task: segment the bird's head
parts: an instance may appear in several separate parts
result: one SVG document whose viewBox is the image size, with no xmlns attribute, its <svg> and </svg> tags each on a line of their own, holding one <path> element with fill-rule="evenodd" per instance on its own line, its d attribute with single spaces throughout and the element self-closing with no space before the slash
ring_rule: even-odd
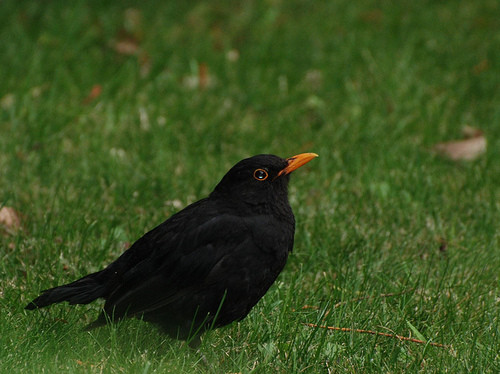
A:
<svg viewBox="0 0 500 374">
<path fill-rule="evenodd" d="M 257 155 L 243 160 L 238 163 L 230 169 L 215 188 L 211 196 L 216 197 L 221 196 L 232 197 L 253 205 L 264 204 L 287 197 L 287 189 L 290 173 L 319 155 L 312 153 L 303 153 L 292 157 L 284 159 L 274 155 L 266 154 Z"/>
</svg>

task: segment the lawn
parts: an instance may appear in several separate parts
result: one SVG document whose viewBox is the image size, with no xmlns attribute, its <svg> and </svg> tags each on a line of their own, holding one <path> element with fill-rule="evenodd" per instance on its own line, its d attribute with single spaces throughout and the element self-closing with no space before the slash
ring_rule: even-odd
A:
<svg viewBox="0 0 500 374">
<path fill-rule="evenodd" d="M 456 1 L 311 1 L 289 0 L 152 2 L 110 1 L 4 1 L 0 15 L 0 207 L 11 207 L 19 217 L 22 228 L 0 226 L 0 372 L 11 373 L 191 373 L 500 372 L 500 3 L 496 0 Z M 244 321 L 205 334 L 201 348 L 206 358 L 180 342 L 162 335 L 155 327 L 134 319 L 88 332 L 82 328 L 96 317 L 102 302 L 79 307 L 63 304 L 30 313 L 22 308 L 41 291 L 103 268 L 140 236 L 189 203 L 207 195 L 233 163 L 257 153 L 272 153 L 285 157 L 303 152 L 316 152 L 321 156 L 293 174 L 289 196 L 297 221 L 295 247 L 287 265 L 275 284 Z M 461 139 L 465 125 L 481 131 L 487 141 L 486 151 L 470 160 L 452 160 L 434 152 L 434 144 Z M 336 332 L 308 324 L 350 329 Z M 395 335 L 417 339 L 423 343 L 398 339 Z M 368 334 L 359 329 L 391 335 Z"/>
</svg>

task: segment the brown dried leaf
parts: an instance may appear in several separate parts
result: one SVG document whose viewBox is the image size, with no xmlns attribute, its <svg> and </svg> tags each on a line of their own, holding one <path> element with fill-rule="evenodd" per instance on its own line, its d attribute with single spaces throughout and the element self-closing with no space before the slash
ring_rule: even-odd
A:
<svg viewBox="0 0 500 374">
<path fill-rule="evenodd" d="M 130 56 L 138 55 L 140 52 L 140 47 L 143 36 L 143 21 L 142 14 L 138 9 L 130 8 L 125 11 L 123 17 L 123 27 L 118 32 L 116 38 L 112 43 L 112 48 L 119 54 Z"/>
<path fill-rule="evenodd" d="M 129 55 L 127 56 L 135 55 L 138 53 L 140 45 L 138 40 L 134 37 L 130 35 L 122 35 L 118 40 L 113 43 L 113 49 L 118 53 L 124 55 Z"/>
<path fill-rule="evenodd" d="M 473 160 L 477 158 L 482 154 L 486 152 L 487 142 L 484 134 L 480 130 L 469 127 L 464 127 L 463 132 L 466 139 L 457 141 L 453 141 L 436 144 L 432 149 L 436 152 L 455 161 L 462 160 Z"/>
<path fill-rule="evenodd" d="M 479 62 L 472 68 L 472 72 L 477 75 L 478 75 L 485 71 L 489 70 L 490 66 L 490 63 L 488 59 L 484 59 Z"/>
<path fill-rule="evenodd" d="M 478 137 L 483 136 L 483 134 L 484 134 L 482 130 L 469 126 L 464 126 L 462 129 L 462 134 L 465 139 L 475 138 Z"/>
<path fill-rule="evenodd" d="M 202 62 L 198 66 L 199 84 L 199 88 L 202 89 L 206 88 L 208 84 L 209 80 L 209 71 L 208 66 L 207 64 Z"/>
<path fill-rule="evenodd" d="M 5 206 L 0 209 L 0 232 L 3 232 L 5 234 L 12 234 L 21 228 L 21 215 L 17 211 L 10 207 Z"/>
<path fill-rule="evenodd" d="M 384 14 L 382 10 L 380 9 L 374 9 L 367 11 L 363 12 L 360 14 L 360 18 L 363 22 L 377 25 L 381 23 L 383 19 Z"/>
<path fill-rule="evenodd" d="M 187 76 L 183 78 L 182 83 L 183 86 L 190 89 L 201 89 L 201 90 L 212 87 L 215 83 L 215 77 L 210 72 L 209 66 L 206 63 L 202 62 L 197 65 L 197 70 L 196 74 L 192 74 Z"/>
<path fill-rule="evenodd" d="M 145 51 L 138 56 L 138 59 L 140 67 L 140 71 L 141 77 L 145 77 L 150 73 L 152 64 L 151 62 L 151 58 Z"/>
<path fill-rule="evenodd" d="M 83 101 L 84 104 L 87 104 L 91 102 L 100 96 L 102 92 L 102 86 L 98 84 L 95 84 L 91 89 L 90 93 L 88 95 Z"/>
</svg>

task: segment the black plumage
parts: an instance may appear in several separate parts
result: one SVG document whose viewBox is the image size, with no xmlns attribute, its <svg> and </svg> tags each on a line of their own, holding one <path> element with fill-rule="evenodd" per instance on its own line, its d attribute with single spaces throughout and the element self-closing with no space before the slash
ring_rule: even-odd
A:
<svg viewBox="0 0 500 374">
<path fill-rule="evenodd" d="M 218 327 L 243 319 L 266 292 L 282 270 L 293 247 L 295 223 L 294 215 L 288 201 L 288 191 L 289 173 L 318 155 L 307 153 L 285 159 L 272 155 L 258 155 L 241 161 L 231 168 L 208 197 L 192 204 L 174 215 L 139 239 L 115 261 L 102 270 L 65 285 L 46 290 L 25 307 L 30 310 L 65 301 L 71 304 L 87 304 L 98 298 L 106 299 L 102 313 L 90 327 L 102 325 L 109 321 L 135 316 L 156 324 L 174 338 L 187 339 L 198 336 L 207 328 Z"/>
</svg>

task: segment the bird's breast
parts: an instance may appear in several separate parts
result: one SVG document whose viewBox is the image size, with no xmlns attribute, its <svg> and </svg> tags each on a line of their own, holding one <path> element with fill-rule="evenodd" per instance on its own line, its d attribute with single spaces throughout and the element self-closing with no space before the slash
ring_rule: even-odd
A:
<svg viewBox="0 0 500 374">
<path fill-rule="evenodd" d="M 271 216 L 265 216 L 259 215 L 248 219 L 247 228 L 249 226 L 252 240 L 261 251 L 268 253 L 273 253 L 280 256 L 284 253 L 287 254 L 293 242 L 294 232 L 294 223 L 279 220 Z"/>
</svg>

